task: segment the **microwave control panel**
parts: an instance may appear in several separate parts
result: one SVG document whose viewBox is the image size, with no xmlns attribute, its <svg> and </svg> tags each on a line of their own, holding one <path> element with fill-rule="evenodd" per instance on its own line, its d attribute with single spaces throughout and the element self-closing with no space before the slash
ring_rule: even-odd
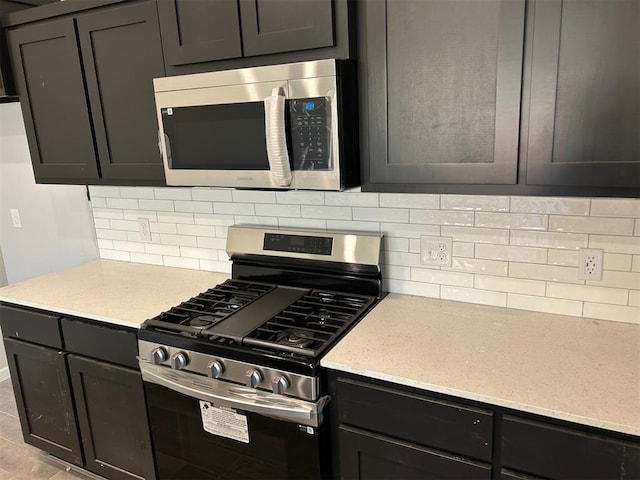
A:
<svg viewBox="0 0 640 480">
<path fill-rule="evenodd" d="M 331 111 L 329 98 L 323 97 L 313 97 L 315 98 L 293 99 L 288 101 L 289 107 L 291 139 L 292 160 L 294 170 L 332 170 L 330 125 L 331 127 Z"/>
</svg>

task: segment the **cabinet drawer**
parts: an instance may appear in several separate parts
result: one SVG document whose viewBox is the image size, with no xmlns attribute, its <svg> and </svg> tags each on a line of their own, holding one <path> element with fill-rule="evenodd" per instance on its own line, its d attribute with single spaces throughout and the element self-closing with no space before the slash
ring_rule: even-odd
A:
<svg viewBox="0 0 640 480">
<path fill-rule="evenodd" d="M 504 467 L 549 478 L 573 478 L 590 479 L 613 478 L 640 478 L 640 445 L 617 440 L 511 416 L 505 416 L 503 424 L 502 450 Z"/>
<path fill-rule="evenodd" d="M 354 380 L 339 378 L 337 384 L 339 423 L 344 423 L 425 446 L 432 447 L 490 462 L 492 453 L 493 412 L 440 400 L 432 399 L 390 388 L 372 385 Z"/>
<path fill-rule="evenodd" d="M 137 341 L 135 331 L 111 326 L 106 324 L 98 324 L 64 318 L 60 320 L 66 351 L 138 369 L 138 363 L 136 357 L 138 353 Z"/>
<path fill-rule="evenodd" d="M 13 307 L 5 305 L 0 305 L 0 325 L 2 329 L 2 334 L 6 337 L 11 337 L 55 348 L 62 348 L 62 341 L 58 317 L 51 314 Z"/>
</svg>

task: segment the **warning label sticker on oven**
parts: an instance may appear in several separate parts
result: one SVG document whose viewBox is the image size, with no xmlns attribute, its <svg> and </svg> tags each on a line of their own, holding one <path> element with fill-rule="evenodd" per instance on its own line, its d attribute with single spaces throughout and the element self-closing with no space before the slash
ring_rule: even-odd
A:
<svg viewBox="0 0 640 480">
<path fill-rule="evenodd" d="M 212 434 L 221 436 L 245 443 L 249 443 L 249 438 L 247 421 L 247 417 L 243 415 L 235 413 L 234 410 L 216 407 L 210 402 L 200 401 L 200 407 L 203 426 L 204 430 Z"/>
</svg>

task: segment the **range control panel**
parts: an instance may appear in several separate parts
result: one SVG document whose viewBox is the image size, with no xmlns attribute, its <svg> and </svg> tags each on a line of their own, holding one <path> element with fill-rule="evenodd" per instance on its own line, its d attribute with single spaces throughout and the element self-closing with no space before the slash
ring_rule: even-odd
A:
<svg viewBox="0 0 640 480">
<path fill-rule="evenodd" d="M 332 170 L 331 158 L 330 129 L 331 122 L 330 113 L 330 99 L 325 97 L 310 98 L 289 100 L 289 108 L 293 165 L 294 170 Z"/>
<path fill-rule="evenodd" d="M 330 256 L 332 253 L 333 237 L 327 237 L 307 236 L 297 235 L 266 233 L 264 237 L 263 249 L 265 250 L 325 255 Z"/>
</svg>

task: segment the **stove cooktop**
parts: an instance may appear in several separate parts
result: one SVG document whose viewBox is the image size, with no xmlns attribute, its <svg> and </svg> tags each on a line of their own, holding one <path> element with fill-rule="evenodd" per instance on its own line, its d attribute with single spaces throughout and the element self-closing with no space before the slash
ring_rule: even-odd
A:
<svg viewBox="0 0 640 480">
<path fill-rule="evenodd" d="M 362 295 L 309 288 L 302 288 L 239 280 L 229 280 L 196 296 L 145 322 L 144 328 L 171 336 L 186 337 L 216 344 L 229 344 L 289 356 L 317 358 L 360 318 L 364 315 L 377 300 L 375 296 Z"/>
</svg>

